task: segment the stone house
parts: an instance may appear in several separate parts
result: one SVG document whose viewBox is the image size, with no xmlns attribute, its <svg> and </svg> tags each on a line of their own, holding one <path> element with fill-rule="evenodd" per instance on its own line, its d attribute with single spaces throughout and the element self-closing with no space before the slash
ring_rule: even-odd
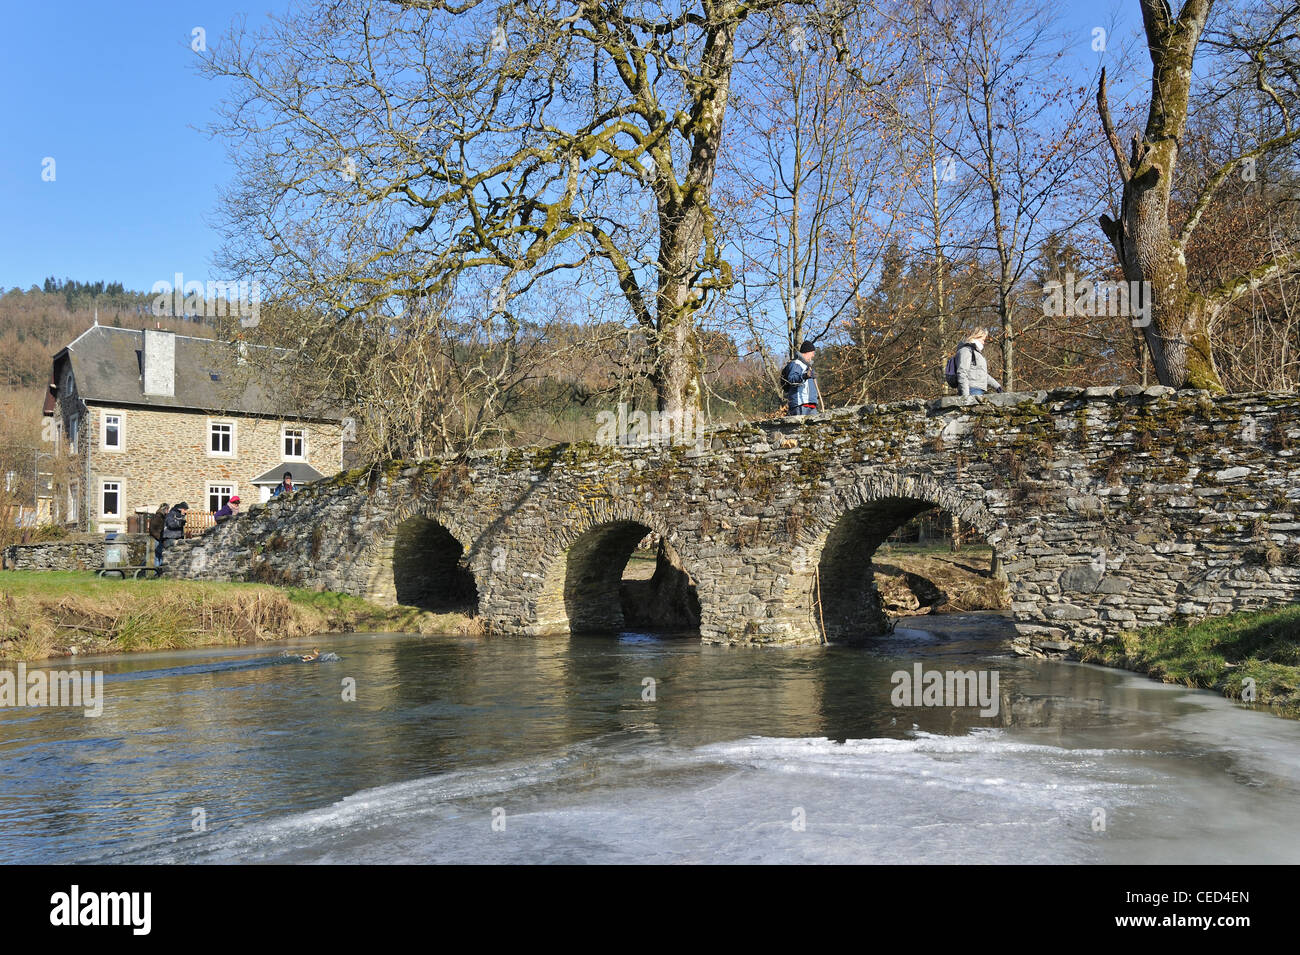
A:
<svg viewBox="0 0 1300 955">
<path fill-rule="evenodd" d="M 68 526 L 93 532 L 126 531 L 132 515 L 155 510 L 162 503 L 189 502 L 194 527 L 206 524 L 204 517 L 238 494 L 244 506 L 266 499 L 285 470 L 301 485 L 335 473 L 342 468 L 344 421 L 335 410 L 301 411 L 277 393 L 262 350 L 251 355 L 249 346 L 150 329 L 135 330 L 95 324 L 54 356 L 52 377 L 44 407 L 60 454 L 70 456 L 63 511 Z"/>
</svg>

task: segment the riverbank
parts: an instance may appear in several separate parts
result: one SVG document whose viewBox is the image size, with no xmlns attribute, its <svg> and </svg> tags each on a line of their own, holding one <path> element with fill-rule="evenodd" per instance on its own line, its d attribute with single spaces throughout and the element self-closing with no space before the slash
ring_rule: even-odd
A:
<svg viewBox="0 0 1300 955">
<path fill-rule="evenodd" d="M 408 607 L 383 607 L 349 595 L 257 584 L 206 582 L 167 579 L 132 581 L 101 579 L 84 572 L 44 572 L 0 571 L 0 659 L 37 660 L 79 654 L 168 650 L 221 645 L 238 645 L 335 632 L 478 633 L 478 622 L 463 614 L 439 614 Z"/>
<path fill-rule="evenodd" d="M 960 613 L 982 611 L 1005 611 L 1010 609 L 1010 592 L 1006 582 L 997 578 L 992 571 L 992 548 L 985 545 L 968 546 L 959 551 L 952 551 L 948 545 L 884 544 L 873 554 L 873 570 L 877 587 L 887 613 L 896 618 L 933 613 Z"/>
<path fill-rule="evenodd" d="M 1221 692 L 1229 698 L 1265 705 L 1290 718 L 1300 718 L 1300 605 L 1280 609 L 1228 615 L 1188 626 L 1172 625 L 1139 632 L 1125 632 L 1110 640 L 1079 648 L 1080 661 L 1133 670 L 1164 682 Z M 1248 687 L 1254 699 L 1243 699 Z"/>
</svg>

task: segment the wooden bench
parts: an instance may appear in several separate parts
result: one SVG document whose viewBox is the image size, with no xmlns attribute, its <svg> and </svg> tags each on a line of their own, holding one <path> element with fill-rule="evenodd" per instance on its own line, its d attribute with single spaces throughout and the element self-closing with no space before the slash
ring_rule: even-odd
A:
<svg viewBox="0 0 1300 955">
<path fill-rule="evenodd" d="M 102 578 L 115 575 L 124 580 L 129 571 L 134 579 L 148 578 L 151 572 L 157 577 L 161 576 L 164 568 L 145 565 L 138 566 L 130 565 L 117 565 L 103 567 L 98 571 L 97 576 Z"/>
</svg>

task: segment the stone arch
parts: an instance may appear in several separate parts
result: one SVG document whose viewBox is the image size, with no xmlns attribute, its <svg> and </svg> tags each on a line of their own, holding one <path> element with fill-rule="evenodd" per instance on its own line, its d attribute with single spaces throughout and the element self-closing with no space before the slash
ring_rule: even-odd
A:
<svg viewBox="0 0 1300 955">
<path fill-rule="evenodd" d="M 878 546 L 912 517 L 936 507 L 955 515 L 992 543 L 997 538 L 996 523 L 976 494 L 982 495 L 982 488 L 967 493 L 927 476 L 897 474 L 872 477 L 856 484 L 833 490 L 813 507 L 811 517 L 801 535 L 794 566 L 796 592 L 806 593 L 812 628 L 824 641 L 849 642 L 886 631 L 889 626 L 873 581 L 873 556 Z"/>
<path fill-rule="evenodd" d="M 474 536 L 466 532 L 455 518 L 441 510 L 415 502 L 396 508 L 386 520 L 357 562 L 366 569 L 366 596 L 372 601 L 386 605 L 402 604 L 442 612 L 454 610 L 473 614 L 478 612 L 479 597 L 476 574 L 468 544 L 472 544 Z"/>
<path fill-rule="evenodd" d="M 682 544 L 662 522 L 636 507 L 620 504 L 603 504 L 588 508 L 582 516 L 570 522 L 542 554 L 540 580 L 535 599 L 531 633 L 549 634 L 616 631 L 625 628 L 623 576 L 628 561 L 640 540 L 652 534 L 665 543 L 673 565 L 666 566 L 661 555 L 654 580 L 668 592 L 677 592 L 690 605 L 685 612 L 694 618 L 688 624 L 663 627 L 651 624 L 656 629 L 698 629 L 700 613 L 698 593 L 687 563 L 679 552 Z"/>
</svg>

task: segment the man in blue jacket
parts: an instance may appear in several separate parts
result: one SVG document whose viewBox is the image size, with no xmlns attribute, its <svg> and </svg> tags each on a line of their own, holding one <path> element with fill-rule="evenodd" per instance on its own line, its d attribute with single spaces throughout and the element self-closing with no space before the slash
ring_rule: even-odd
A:
<svg viewBox="0 0 1300 955">
<path fill-rule="evenodd" d="M 788 415 L 804 415 L 817 413 L 819 406 L 819 397 L 812 363 L 816 346 L 810 341 L 805 340 L 799 347 L 798 355 L 789 362 L 782 371 L 781 378 Z"/>
<path fill-rule="evenodd" d="M 282 496 L 288 497 L 294 493 L 295 489 L 291 472 L 285 471 L 282 482 L 274 488 L 271 494 L 271 498 L 278 498 Z"/>
</svg>

